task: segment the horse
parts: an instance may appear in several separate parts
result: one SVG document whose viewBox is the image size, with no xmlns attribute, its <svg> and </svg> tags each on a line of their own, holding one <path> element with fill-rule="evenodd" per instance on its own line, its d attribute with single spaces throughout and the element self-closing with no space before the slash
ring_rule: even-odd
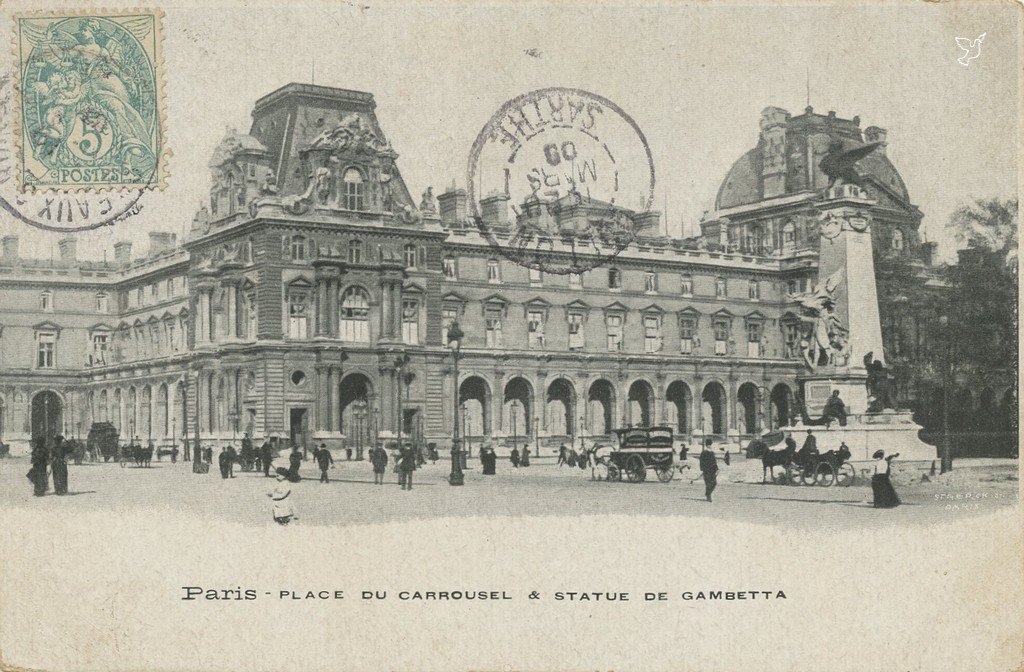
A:
<svg viewBox="0 0 1024 672">
<path fill-rule="evenodd" d="M 795 446 L 788 446 L 781 450 L 773 450 L 769 449 L 765 451 L 761 458 L 763 469 L 763 476 L 762 483 L 766 483 L 770 472 L 772 480 L 774 483 L 774 466 L 781 466 L 787 469 L 794 460 Z"/>
</svg>

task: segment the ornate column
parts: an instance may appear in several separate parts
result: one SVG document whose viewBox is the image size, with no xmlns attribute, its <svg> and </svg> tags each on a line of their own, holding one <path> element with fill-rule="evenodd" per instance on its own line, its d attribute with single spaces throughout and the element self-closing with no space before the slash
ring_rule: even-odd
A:
<svg viewBox="0 0 1024 672">
<path fill-rule="evenodd" d="M 393 283 L 392 298 L 393 303 L 392 310 L 393 321 L 392 328 L 392 333 L 394 338 L 401 340 L 402 336 L 402 322 L 403 318 L 402 301 L 402 284 L 400 280 Z"/>
<path fill-rule="evenodd" d="M 173 438 L 175 434 L 182 430 L 173 420 L 177 417 L 175 409 L 177 401 L 177 380 L 168 382 L 167 406 L 164 419 L 163 435 L 167 438 Z"/>
<path fill-rule="evenodd" d="M 327 323 L 328 319 L 327 280 L 318 276 L 316 280 L 315 301 L 315 336 L 326 336 L 328 332 L 328 327 Z"/>
<path fill-rule="evenodd" d="M 340 431 L 339 395 L 340 385 L 340 372 L 336 367 L 332 366 L 328 368 L 328 431 L 335 432 Z"/>
<path fill-rule="evenodd" d="M 318 431 L 327 431 L 327 420 L 328 382 L 326 372 L 326 367 L 318 363 L 315 367 L 315 387 L 316 391 L 315 400 L 316 417 L 315 426 Z"/>
<path fill-rule="evenodd" d="M 339 331 L 340 315 L 340 279 L 336 277 L 331 277 L 328 282 L 328 334 L 333 338 L 338 338 L 340 335 Z"/>
<path fill-rule="evenodd" d="M 492 420 L 491 432 L 492 436 L 497 436 L 502 434 L 503 430 L 504 389 L 504 381 L 505 371 L 496 369 L 494 373 L 494 388 L 492 391 Z"/>
<path fill-rule="evenodd" d="M 394 415 L 394 408 L 396 399 L 394 392 L 394 386 L 395 371 L 394 367 L 388 364 L 380 366 L 380 391 L 378 395 L 380 410 L 380 432 L 392 433 L 395 426 Z"/>
<path fill-rule="evenodd" d="M 535 399 L 533 413 L 534 417 L 540 417 L 540 425 L 537 429 L 545 434 L 549 433 L 548 422 L 546 381 L 547 371 L 541 371 L 537 373 L 537 384 L 534 393 Z"/>
</svg>

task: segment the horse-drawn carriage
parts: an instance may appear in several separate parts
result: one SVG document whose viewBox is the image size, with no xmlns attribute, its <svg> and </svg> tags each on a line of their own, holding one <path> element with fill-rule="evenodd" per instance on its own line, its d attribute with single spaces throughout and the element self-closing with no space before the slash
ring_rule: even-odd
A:
<svg viewBox="0 0 1024 672">
<path fill-rule="evenodd" d="M 781 450 L 771 450 L 766 442 L 762 444 L 761 457 L 764 473 L 764 482 L 770 473 L 772 483 L 788 485 L 816 485 L 826 487 L 836 484 L 846 487 L 853 484 L 856 477 L 856 470 L 848 461 L 851 456 L 849 448 L 843 443 L 838 450 L 831 450 L 824 452 L 797 450 L 791 447 Z M 775 467 L 782 467 L 782 471 L 776 474 Z"/>
<path fill-rule="evenodd" d="M 629 482 L 640 483 L 645 482 L 648 469 L 653 469 L 659 481 L 666 483 L 672 480 L 674 473 L 673 463 L 674 457 L 673 430 L 668 426 L 656 426 L 621 429 L 612 431 L 617 441 L 617 445 L 612 446 L 610 452 L 596 459 L 607 466 L 607 481 L 620 481 L 624 473 Z"/>
<path fill-rule="evenodd" d="M 91 425 L 86 444 L 88 453 L 92 456 L 102 456 L 103 462 L 113 460 L 117 461 L 118 455 L 119 432 L 110 422 L 96 422 Z"/>
</svg>

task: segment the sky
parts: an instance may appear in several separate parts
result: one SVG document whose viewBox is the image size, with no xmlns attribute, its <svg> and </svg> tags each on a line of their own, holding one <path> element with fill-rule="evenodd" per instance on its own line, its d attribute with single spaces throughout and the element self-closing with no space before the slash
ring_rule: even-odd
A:
<svg viewBox="0 0 1024 672">
<path fill-rule="evenodd" d="M 164 5 L 167 140 L 173 151 L 167 190 L 144 195 L 142 213 L 122 223 L 79 236 L 79 256 L 99 259 L 120 239 L 133 240 L 137 255 L 145 252 L 149 230 L 173 230 L 183 237 L 198 206 L 208 198 L 210 154 L 229 126 L 247 132 L 254 101 L 288 82 L 305 82 L 373 92 L 382 129 L 400 155 L 399 167 L 416 201 L 428 185 L 438 194 L 453 182 L 465 186 L 467 157 L 477 133 L 505 101 L 531 90 L 556 86 L 582 88 L 614 101 L 635 120 L 651 144 L 656 174 L 655 207 L 664 210 L 671 235 L 693 235 L 702 213 L 712 208 L 717 189 L 734 160 L 757 143 L 760 110 L 774 105 L 799 115 L 808 102 L 821 114 L 829 111 L 889 130 L 887 153 L 903 177 L 913 202 L 925 213 L 923 231 L 949 258 L 955 246 L 944 229 L 950 213 L 961 204 L 980 197 L 1016 198 L 1018 181 L 1019 15 L 1012 4 L 895 3 L 836 7 L 816 3 L 759 7 L 728 3 L 646 5 L 627 9 L 593 3 L 492 3 L 485 5 L 395 5 L 362 0 L 353 3 L 291 4 L 284 8 L 269 3 Z M 2 214 L 0 233 L 22 233 L 22 255 L 49 257 L 59 235 L 31 231 Z M 954 37 L 974 37 L 985 32 L 981 55 L 964 68 Z M 9 1 L 2 10 L 4 27 L 10 25 L 9 14 L 28 5 Z"/>
</svg>

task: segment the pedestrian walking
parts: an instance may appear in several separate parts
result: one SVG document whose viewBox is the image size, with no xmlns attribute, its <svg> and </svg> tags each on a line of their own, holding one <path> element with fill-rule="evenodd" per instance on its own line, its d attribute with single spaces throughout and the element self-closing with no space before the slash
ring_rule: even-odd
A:
<svg viewBox="0 0 1024 672">
<path fill-rule="evenodd" d="M 416 466 L 414 453 L 410 445 L 406 444 L 400 448 L 399 459 L 400 483 L 403 490 L 411 490 L 413 486 L 413 472 Z"/>
<path fill-rule="evenodd" d="M 230 458 L 225 445 L 222 449 L 218 457 L 219 468 L 222 479 L 226 479 L 229 478 L 229 462 Z"/>
<path fill-rule="evenodd" d="M 872 479 L 873 503 L 874 508 L 894 508 L 901 504 L 900 500 L 891 481 L 891 461 L 899 456 L 899 452 L 886 458 L 883 450 L 876 450 L 872 457 L 874 458 Z"/>
<path fill-rule="evenodd" d="M 557 463 L 558 467 L 568 463 L 568 449 L 564 443 L 560 445 L 558 458 Z"/>
<path fill-rule="evenodd" d="M 524 446 L 521 463 L 521 467 L 530 467 L 530 462 L 529 458 L 530 456 L 530 451 L 528 447 Z"/>
<path fill-rule="evenodd" d="M 384 475 L 386 472 L 386 468 L 388 461 L 388 452 L 378 445 L 370 449 L 370 460 L 373 468 L 374 478 L 374 484 L 379 485 L 383 485 L 384 481 Z"/>
<path fill-rule="evenodd" d="M 30 458 L 31 467 L 26 477 L 33 483 L 33 496 L 41 496 L 45 495 L 48 485 L 48 472 L 49 458 L 48 451 L 45 445 L 45 439 L 42 437 L 38 437 L 34 440 Z"/>
<path fill-rule="evenodd" d="M 480 453 L 480 458 L 482 465 L 482 475 L 494 475 L 496 471 L 496 454 L 491 444 L 485 444 Z"/>
<path fill-rule="evenodd" d="M 299 472 L 303 458 L 303 453 L 299 451 L 298 446 L 293 445 L 292 451 L 289 456 L 288 481 L 296 483 L 302 480 Z"/>
<path fill-rule="evenodd" d="M 518 468 L 520 465 L 520 455 L 517 447 L 514 446 L 510 454 L 510 462 L 514 468 Z"/>
<path fill-rule="evenodd" d="M 265 440 L 260 449 L 263 471 L 265 477 L 270 477 L 270 470 L 273 459 L 273 449 L 268 439 Z"/>
<path fill-rule="evenodd" d="M 712 494 L 716 487 L 718 467 L 716 455 L 711 448 L 712 439 L 705 439 L 704 444 L 704 448 L 701 453 L 699 463 L 700 468 L 705 484 L 705 497 L 708 502 L 712 502 Z"/>
<path fill-rule="evenodd" d="M 688 455 L 688 447 L 685 442 L 681 442 L 681 447 L 679 453 L 679 457 L 681 462 L 686 462 Z"/>
<path fill-rule="evenodd" d="M 235 477 L 234 471 L 234 467 L 238 459 L 238 455 L 237 451 L 230 444 L 227 448 L 228 458 L 228 471 L 230 479 Z"/>
<path fill-rule="evenodd" d="M 320 469 L 320 483 L 326 483 L 330 481 L 327 473 L 328 468 L 334 468 L 334 462 L 331 454 L 324 443 L 321 443 L 319 450 L 315 450 L 314 457 L 317 462 Z"/>
<path fill-rule="evenodd" d="M 68 492 L 68 469 L 66 459 L 63 436 L 57 436 L 54 440 L 54 446 L 51 452 L 51 472 L 53 477 L 54 491 L 55 495 L 66 495 Z"/>
<path fill-rule="evenodd" d="M 292 492 L 289 484 L 286 469 L 280 468 L 277 473 L 276 478 L 276 484 L 267 495 L 272 501 L 272 516 L 274 521 L 280 525 L 287 525 L 296 518 L 292 504 L 292 500 L 291 496 Z"/>
<path fill-rule="evenodd" d="M 729 453 L 728 447 L 727 445 L 724 449 L 723 447 L 724 453 L 724 462 L 728 467 L 731 463 L 730 452 Z"/>
</svg>

